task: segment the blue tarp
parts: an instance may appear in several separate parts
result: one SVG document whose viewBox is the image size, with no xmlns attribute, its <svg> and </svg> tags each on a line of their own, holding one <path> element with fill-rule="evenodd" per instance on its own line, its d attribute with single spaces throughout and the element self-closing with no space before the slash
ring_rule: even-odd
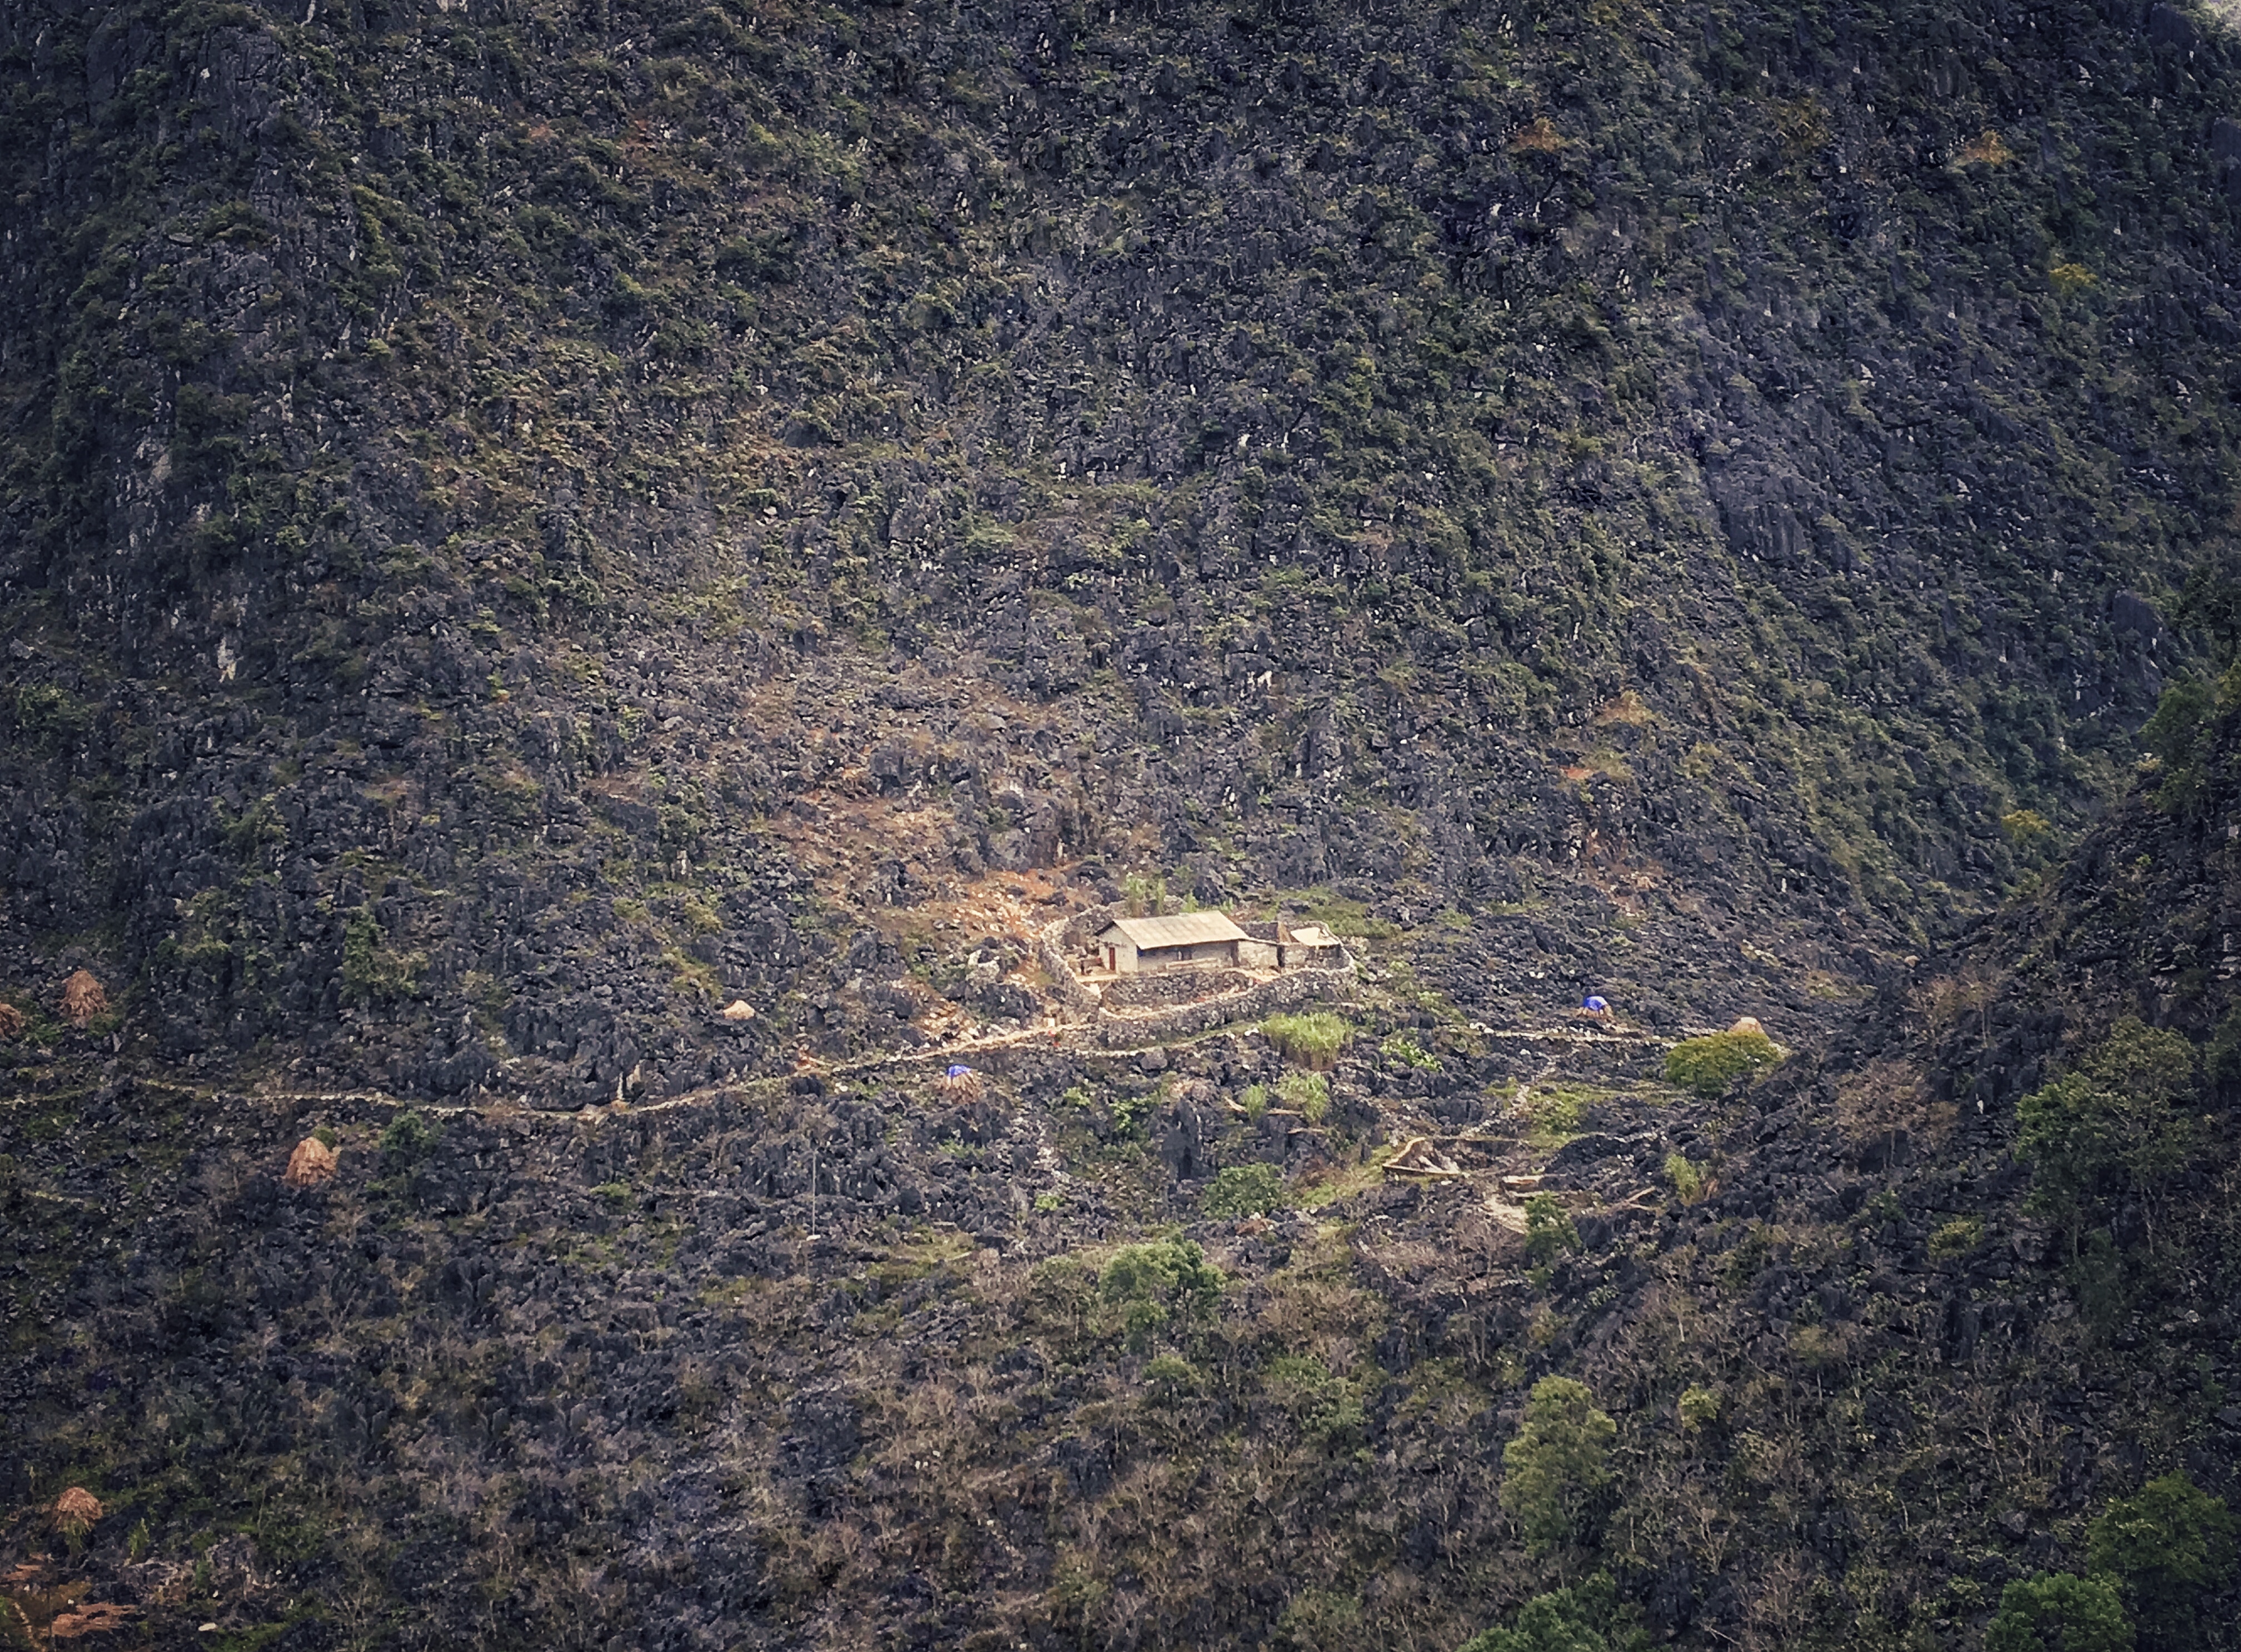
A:
<svg viewBox="0 0 2241 1652">
<path fill-rule="evenodd" d="M 1606 1013 L 1609 1007 L 1607 1001 L 1602 996 L 1589 995 L 1583 1000 L 1582 1008 L 1591 1013 Z"/>
<path fill-rule="evenodd" d="M 969 1067 L 959 1064 L 952 1064 L 946 1068 L 945 1077 L 953 1079 L 970 1075 L 973 1071 Z"/>
</svg>

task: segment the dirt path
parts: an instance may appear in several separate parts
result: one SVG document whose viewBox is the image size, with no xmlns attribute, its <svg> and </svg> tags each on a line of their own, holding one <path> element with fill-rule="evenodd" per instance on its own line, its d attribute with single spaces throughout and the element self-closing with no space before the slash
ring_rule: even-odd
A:
<svg viewBox="0 0 2241 1652">
<path fill-rule="evenodd" d="M 900 1068 L 962 1064 L 975 1054 L 1046 1044 L 1080 1053 L 1121 1055 L 1150 1048 L 1187 1047 L 1231 1034 L 1243 1023 L 1225 1023 L 1192 1034 L 1117 1045 L 1105 1042 L 1097 1034 L 1113 1031 L 1113 1022 L 1092 1017 L 1047 1020 L 1035 1027 L 957 1040 L 909 1050 L 882 1052 L 833 1062 L 806 1061 L 796 1072 L 732 1080 L 647 1102 L 618 1101 L 567 1109 L 541 1109 L 492 1097 L 465 1103 L 437 1103 L 397 1096 L 377 1089 L 315 1091 L 252 1088 L 237 1092 L 246 1099 L 299 1107 L 350 1103 L 418 1111 L 439 1116 L 474 1114 L 512 1114 L 556 1120 L 577 1120 L 586 1113 L 622 1112 L 648 1114 L 706 1105 L 722 1096 L 746 1097 L 764 1094 L 806 1072 L 830 1079 Z M 1562 1023 L 1541 1028 L 1497 1029 L 1473 1021 L 1468 1029 L 1481 1038 L 1530 1044 L 1636 1047 L 1668 1041 L 1664 1035 L 1629 1027 Z M 140 1084 L 179 1094 L 222 1093 L 215 1088 L 163 1080 L 140 1080 Z M 0 1106 L 28 1107 L 36 1097 L 17 1096 L 0 1100 Z M 1692 1037 L 1713 1029 L 1689 1029 L 1682 1036 Z"/>
</svg>

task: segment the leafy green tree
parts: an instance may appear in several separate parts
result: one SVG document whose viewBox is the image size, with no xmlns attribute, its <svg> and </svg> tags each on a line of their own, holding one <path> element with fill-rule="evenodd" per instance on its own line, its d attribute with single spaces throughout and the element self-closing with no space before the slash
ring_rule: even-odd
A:
<svg viewBox="0 0 2241 1652">
<path fill-rule="evenodd" d="M 2221 718 L 2241 700 L 2241 665 L 2228 663 L 2220 679 L 2190 675 L 2171 684 L 2163 692 L 2155 712 L 2139 732 L 2142 742 L 2163 766 L 2163 777 L 2154 798 L 2157 806 L 2171 815 L 2192 814 L 2204 800 L 2211 759 Z M 2228 586 L 2202 610 L 2217 639 L 2220 658 L 2231 662 L 2231 627 L 2241 621 L 2239 588 Z"/>
<path fill-rule="evenodd" d="M 2169 769 L 2177 769 L 2198 761 L 2204 722 L 2215 708 L 2215 692 L 2210 681 L 2191 676 L 2171 684 L 2164 689 L 2156 710 L 2141 731 L 2142 742 Z"/>
<path fill-rule="evenodd" d="M 2136 1496 L 2114 1502 L 2092 1522 L 2088 1533 L 2088 1560 L 2092 1570 L 2119 1582 L 2147 1648 L 2184 1649 L 2202 1644 L 2196 1605 L 2203 1594 L 2220 1588 L 2232 1575 L 2235 1564 L 2236 1518 L 2221 1500 L 2198 1488 L 2184 1472 L 2172 1472 L 2148 1482 Z"/>
<path fill-rule="evenodd" d="M 1500 1493 L 1501 1504 L 1517 1523 L 1530 1551 L 1546 1553 L 1583 1534 L 1600 1495 L 1612 1479 L 1606 1456 L 1617 1429 L 1612 1419 L 1595 1405 L 1591 1390 L 1573 1379 L 1550 1375 L 1536 1383 L 1529 1395 L 1523 1423 L 1503 1451 L 1504 1476 Z"/>
<path fill-rule="evenodd" d="M 1464 1643 L 1458 1652 L 1617 1652 L 1634 1640 L 1617 1626 L 1619 1613 L 1610 1577 L 1600 1572 L 1575 1588 L 1557 1589 L 1529 1601 L 1508 1625 L 1488 1629 Z"/>
<path fill-rule="evenodd" d="M 2033 1164 L 2032 1208 L 2067 1226 L 2074 1240 L 2102 1197 L 2121 1191 L 2146 1195 L 2164 1177 L 2184 1164 L 2194 1148 L 2190 1120 L 2177 1107 L 2194 1092 L 2194 1053 L 2191 1043 L 2177 1033 L 2153 1029 L 2128 1015 L 2077 1068 L 2024 1098 L 2018 1108 L 2017 1153 Z"/>
<path fill-rule="evenodd" d="M 1221 1271 L 1205 1262 L 1201 1247 L 1193 1241 L 1164 1240 L 1122 1247 L 1106 1266 L 1099 1279 L 1099 1299 L 1118 1314 L 1120 1327 L 1132 1350 L 1142 1352 L 1174 1321 L 1202 1319 L 1212 1311 L 1226 1281 Z"/>
<path fill-rule="evenodd" d="M 1983 1639 L 1983 1652 L 2132 1652 L 2135 1635 L 2113 1585 L 2105 1578 L 2043 1573 L 2036 1577 L 2009 1582 Z"/>
</svg>

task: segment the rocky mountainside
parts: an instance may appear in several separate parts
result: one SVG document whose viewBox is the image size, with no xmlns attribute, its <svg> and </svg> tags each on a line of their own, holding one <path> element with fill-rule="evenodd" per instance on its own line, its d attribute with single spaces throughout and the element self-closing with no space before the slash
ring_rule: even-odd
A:
<svg viewBox="0 0 2241 1652">
<path fill-rule="evenodd" d="M 2233 1643 L 2217 1496 L 2234 1502 L 2236 752 L 2235 213 L 2241 211 L 2240 47 L 2212 15 L 2168 3 L 1618 6 L 862 4 L 0 0 L 0 1635 L 228 1647 L 1252 1646 L 1973 1646 L 2044 1604 L 2157 1648 Z M 1348 1005 L 1147 1040 L 1092 1038 L 1038 939 L 1106 903 L 1327 924 L 1361 965 Z M 1786 1060 L 1749 1041 L 1670 1046 L 1758 1015 Z"/>
<path fill-rule="evenodd" d="M 11 1592 L 31 1622 L 59 1588 L 122 1615 L 121 1643 L 250 1646 L 1458 1646 L 1475 1633 L 1569 1632 L 1488 1646 L 1969 1647 L 2015 1590 L 2084 1575 L 2142 1648 L 2231 1647 L 2241 1601 L 2210 1498 L 2238 1501 L 2241 1162 L 2233 1149 L 2241 1040 L 2231 916 L 2241 907 L 2241 710 L 2229 705 L 2172 735 L 2177 754 L 2031 894 L 1760 1077 L 1677 1088 L 1661 1040 L 1578 1021 L 1508 1037 L 1372 996 L 1328 1072 L 1301 1065 L 1295 1028 L 1230 1027 L 1172 1047 L 1100 1053 L 1024 1042 L 953 1080 L 934 1053 L 631 1108 L 413 1110 L 378 1098 L 249 1095 L 140 1079 L 30 1091 L 0 1112 L 9 1322 L 7 1486 Z M 2124 1529 L 2199 1553 L 2194 1571 L 2103 1554 Z M 100 1506 L 89 1528 L 50 1513 L 72 1486 Z"/>
<path fill-rule="evenodd" d="M 1763 1007 L 1796 1025 L 1990 902 L 2120 773 L 2158 687 L 2198 645 L 2171 599 L 2229 532 L 2235 157 L 2228 34 L 2172 5 L 1883 5 L 1828 15 L 1722 4 L 1677 13 L 1309 5 L 880 7 L 124 3 L 91 9 L 11 0 L 0 12 L 7 162 L 4 523 L 10 989 L 25 1009 L 80 965 L 105 982 L 133 1059 L 577 1105 L 637 1072 L 652 1094 L 893 1036 L 868 948 L 933 963 L 910 923 L 1020 867 L 1068 866 L 1101 893 L 1134 873 L 1212 902 L 1336 893 L 1402 924 L 1462 913 L 1488 942 L 1442 987 L 1472 1012 L 1597 986 L 1668 1027 Z M 769 1044 L 742 1059 L 699 1012 L 744 994 Z"/>
</svg>

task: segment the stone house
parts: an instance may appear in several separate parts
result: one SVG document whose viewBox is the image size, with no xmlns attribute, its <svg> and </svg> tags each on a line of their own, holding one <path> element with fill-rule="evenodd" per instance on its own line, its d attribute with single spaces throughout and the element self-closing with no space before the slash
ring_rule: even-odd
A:
<svg viewBox="0 0 2241 1652">
<path fill-rule="evenodd" d="M 1195 966 L 1236 966 L 1241 961 L 1240 948 L 1252 940 L 1222 913 L 1204 912 L 1163 917 L 1116 920 L 1093 938 L 1103 968 L 1118 974 Z"/>
</svg>

